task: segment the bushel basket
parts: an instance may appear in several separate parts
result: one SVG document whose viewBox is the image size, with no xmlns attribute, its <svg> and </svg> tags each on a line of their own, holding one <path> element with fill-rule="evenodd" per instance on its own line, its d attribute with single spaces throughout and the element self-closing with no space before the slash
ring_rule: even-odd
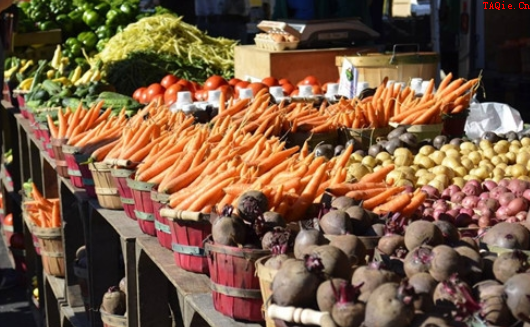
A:
<svg viewBox="0 0 530 327">
<path fill-rule="evenodd" d="M 62 148 L 62 145 L 67 143 L 68 139 L 64 138 L 56 139 L 58 138 L 51 138 L 51 143 L 54 155 L 56 166 L 56 170 L 59 176 L 66 178 L 69 178 L 68 171 L 68 166 L 66 161 L 64 155 Z"/>
<path fill-rule="evenodd" d="M 95 193 L 99 204 L 102 208 L 114 210 L 119 210 L 123 209 L 123 207 L 118 190 L 114 179 L 111 175 L 111 169 L 109 165 L 105 163 L 99 162 L 91 163 L 88 166 L 88 167 L 92 174 L 94 182 L 95 188 Z"/>
<path fill-rule="evenodd" d="M 81 148 L 64 144 L 62 147 L 63 152 L 68 168 L 68 173 L 71 181 L 74 186 L 78 188 L 82 188 L 86 191 L 88 196 L 92 197 L 96 197 L 93 178 L 87 162 L 90 158 L 90 155 L 81 153 Z"/>
<path fill-rule="evenodd" d="M 46 228 L 34 226 L 32 228 L 32 233 L 38 240 L 43 268 L 47 274 L 58 277 L 65 277 L 65 269 L 64 252 L 62 240 L 61 227 L 53 228 Z"/>
<path fill-rule="evenodd" d="M 117 187 L 125 214 L 131 219 L 136 220 L 134 200 L 132 194 L 131 190 L 127 183 L 127 178 L 133 174 L 134 170 L 123 168 L 115 167 L 111 167 L 111 174 L 114 180 Z"/>
<path fill-rule="evenodd" d="M 264 320 L 262 312 L 263 301 L 261 292 L 259 279 L 256 273 L 256 261 L 261 258 L 270 254 L 270 250 L 241 248 L 214 244 L 210 236 L 205 245 L 206 254 L 208 261 L 213 301 L 215 309 L 221 313 L 234 319 L 245 321 L 260 322 Z"/>
<path fill-rule="evenodd" d="M 189 212 L 171 209 L 165 207 L 160 210 L 160 215 L 166 218 L 170 226 L 172 243 L 171 246 L 173 252 L 176 265 L 187 271 L 198 273 L 209 274 L 209 267 L 204 248 L 204 241 L 211 233 L 211 224 L 205 215 L 198 212 Z"/>
<path fill-rule="evenodd" d="M 167 249 L 172 250 L 172 236 L 171 229 L 169 225 L 169 220 L 161 215 L 160 212 L 161 209 L 166 206 L 169 200 L 169 194 L 161 193 L 157 191 L 156 187 L 153 187 L 150 192 L 153 209 L 154 210 L 156 235 L 160 245 Z"/>
<path fill-rule="evenodd" d="M 151 200 L 151 190 L 156 184 L 135 180 L 135 174 L 131 174 L 126 180 L 128 186 L 131 191 L 134 207 L 134 213 L 139 226 L 143 233 L 152 236 L 156 236 L 155 221 L 154 208 L 153 203 Z"/>
</svg>

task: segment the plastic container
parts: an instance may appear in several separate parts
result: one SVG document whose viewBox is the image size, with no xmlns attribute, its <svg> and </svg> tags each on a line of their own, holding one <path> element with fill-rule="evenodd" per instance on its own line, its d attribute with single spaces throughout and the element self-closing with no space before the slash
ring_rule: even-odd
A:
<svg viewBox="0 0 530 327">
<path fill-rule="evenodd" d="M 242 88 L 244 89 L 240 89 L 239 94 L 239 98 L 240 100 L 245 99 L 252 99 L 253 97 L 253 93 L 252 89 L 248 88 Z"/>
<path fill-rule="evenodd" d="M 410 84 L 411 89 L 417 94 L 423 93 L 422 92 L 422 86 L 423 80 L 420 78 L 412 78 Z"/>
<path fill-rule="evenodd" d="M 369 88 L 370 86 L 368 82 L 362 81 L 357 83 L 356 94 L 355 96 L 359 96 L 364 90 Z"/>
</svg>

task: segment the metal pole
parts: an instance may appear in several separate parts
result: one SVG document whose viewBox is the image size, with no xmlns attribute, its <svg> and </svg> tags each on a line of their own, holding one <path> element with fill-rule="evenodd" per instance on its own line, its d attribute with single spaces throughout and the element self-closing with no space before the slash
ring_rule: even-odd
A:
<svg viewBox="0 0 530 327">
<path fill-rule="evenodd" d="M 430 11 L 431 38 L 432 50 L 438 54 L 441 58 L 440 43 L 440 37 L 439 14 L 439 0 L 430 0 Z M 440 80 L 441 60 L 440 60 L 435 78 L 436 84 L 439 84 Z"/>
</svg>

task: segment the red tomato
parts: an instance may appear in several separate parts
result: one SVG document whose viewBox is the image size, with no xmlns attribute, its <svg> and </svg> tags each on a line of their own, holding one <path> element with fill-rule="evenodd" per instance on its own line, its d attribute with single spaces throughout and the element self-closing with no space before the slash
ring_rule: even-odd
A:
<svg viewBox="0 0 530 327">
<path fill-rule="evenodd" d="M 207 101 L 208 93 L 208 91 L 203 89 L 201 90 L 197 90 L 194 94 L 195 99 L 198 101 Z"/>
<path fill-rule="evenodd" d="M 246 87 L 252 89 L 253 95 L 255 95 L 262 89 L 268 89 L 268 86 L 265 84 L 261 82 L 252 82 Z"/>
<path fill-rule="evenodd" d="M 241 81 L 235 85 L 234 88 L 234 94 L 237 99 L 239 96 L 239 91 L 242 89 L 247 88 L 250 83 L 251 82 L 245 81 Z"/>
<path fill-rule="evenodd" d="M 169 75 L 164 76 L 160 82 L 161 86 L 162 86 L 167 89 L 170 86 L 178 82 L 179 80 L 179 78 L 172 74 L 167 74 Z"/>
<path fill-rule="evenodd" d="M 230 84 L 233 88 L 238 82 L 243 81 L 241 79 L 237 78 L 233 78 L 229 80 L 228 82 L 229 86 Z"/>
<path fill-rule="evenodd" d="M 156 102 L 157 106 L 164 104 L 165 104 L 164 95 L 165 94 L 157 94 L 159 95 L 155 95 L 151 100 L 151 102 Z"/>
<path fill-rule="evenodd" d="M 323 94 L 322 87 L 321 89 L 320 85 L 312 85 L 312 90 L 313 94 L 318 95 L 319 95 Z"/>
<path fill-rule="evenodd" d="M 216 90 L 218 90 L 222 93 L 224 93 L 226 101 L 227 100 L 234 96 L 234 90 L 232 86 L 228 85 L 222 85 Z"/>
<path fill-rule="evenodd" d="M 149 103 L 148 92 L 147 94 L 147 89 L 141 94 L 139 102 L 142 104 L 146 104 Z"/>
<path fill-rule="evenodd" d="M 298 85 L 320 85 L 320 83 L 316 77 L 312 75 L 307 75 L 302 81 L 298 82 Z"/>
<path fill-rule="evenodd" d="M 281 85 L 282 89 L 283 89 L 284 95 L 290 95 L 296 88 L 293 84 L 289 83 L 285 83 Z"/>
<path fill-rule="evenodd" d="M 136 89 L 132 96 L 136 101 L 140 102 L 142 95 L 145 91 L 146 91 L 147 87 L 141 87 L 137 89 Z"/>
<path fill-rule="evenodd" d="M 290 96 L 297 96 L 299 93 L 299 89 L 297 88 L 293 90 L 290 94 Z"/>
<path fill-rule="evenodd" d="M 278 86 L 280 85 L 279 80 L 273 77 L 270 76 L 268 77 L 263 78 L 261 82 L 269 87 L 274 86 Z"/>
<path fill-rule="evenodd" d="M 187 91 L 186 86 L 185 88 L 182 84 L 176 83 L 167 88 L 163 96 L 164 103 L 167 105 L 170 105 L 176 101 L 178 92 L 185 91 Z"/>
<path fill-rule="evenodd" d="M 165 88 L 159 83 L 153 83 L 147 87 L 147 92 L 146 90 L 147 96 L 147 101 L 150 102 L 157 96 L 159 95 L 163 95 L 165 91 Z"/>
<path fill-rule="evenodd" d="M 12 213 L 10 213 L 6 215 L 3 220 L 3 224 L 9 226 L 13 226 L 13 217 Z"/>
<path fill-rule="evenodd" d="M 218 75 L 212 75 L 206 80 L 203 86 L 203 89 L 210 90 L 215 90 L 222 85 L 226 85 L 229 83 L 224 78 Z"/>
<path fill-rule="evenodd" d="M 291 81 L 286 78 L 281 78 L 283 79 L 279 79 L 278 83 L 280 84 L 278 85 L 282 85 L 287 83 L 292 84 Z"/>
<path fill-rule="evenodd" d="M 191 81 L 189 86 L 188 87 L 190 92 L 194 93 L 196 91 L 202 89 L 202 87 L 199 83 L 195 81 Z"/>
</svg>

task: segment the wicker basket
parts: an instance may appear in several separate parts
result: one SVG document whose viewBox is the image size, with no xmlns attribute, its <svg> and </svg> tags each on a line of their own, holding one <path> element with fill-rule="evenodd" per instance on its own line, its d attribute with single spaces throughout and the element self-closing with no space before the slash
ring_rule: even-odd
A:
<svg viewBox="0 0 530 327">
<path fill-rule="evenodd" d="M 108 209 L 115 210 L 122 210 L 123 208 L 119 193 L 114 179 L 111 175 L 111 169 L 109 165 L 105 163 L 95 162 L 97 163 L 90 163 L 89 168 L 92 174 L 95 186 L 95 192 L 99 203 L 101 207 Z"/>
<path fill-rule="evenodd" d="M 386 137 L 393 128 L 389 126 L 385 127 L 379 128 L 351 129 L 353 128 L 341 128 L 339 131 L 339 144 L 344 144 L 350 140 L 354 140 L 356 150 L 361 149 L 367 151 L 371 145 L 375 144 L 380 137 Z"/>
<path fill-rule="evenodd" d="M 276 327 L 275 322 L 267 317 L 266 307 L 272 295 L 272 291 L 271 287 L 273 279 L 276 274 L 278 270 L 267 267 L 263 264 L 272 256 L 266 256 L 261 258 L 256 261 L 256 269 L 257 275 L 259 279 L 260 288 L 264 305 L 263 308 L 263 313 L 266 323 L 266 327 Z"/>
</svg>

